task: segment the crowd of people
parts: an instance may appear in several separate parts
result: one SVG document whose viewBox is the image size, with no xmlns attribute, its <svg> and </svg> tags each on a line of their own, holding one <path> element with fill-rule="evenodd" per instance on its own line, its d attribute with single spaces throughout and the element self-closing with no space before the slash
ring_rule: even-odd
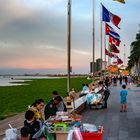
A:
<svg viewBox="0 0 140 140">
<path fill-rule="evenodd" d="M 102 105 L 101 108 L 107 108 L 107 101 L 110 94 L 109 88 L 107 87 L 112 84 L 113 86 L 117 86 L 117 85 L 121 86 L 120 94 L 120 98 L 121 108 L 120 112 L 126 112 L 127 105 L 127 100 L 128 90 L 126 89 L 131 89 L 132 87 L 132 83 L 137 83 L 137 79 L 129 74 L 129 75 L 124 76 L 120 75 L 116 75 L 108 76 L 104 77 L 102 81 L 98 81 L 93 83 L 94 84 L 87 85 L 89 84 L 83 84 L 83 88 L 81 92 L 80 97 L 85 96 L 86 96 L 87 104 L 92 105 L 92 104 L 96 106 L 95 107 L 99 105 Z"/>
<path fill-rule="evenodd" d="M 60 96 L 57 91 L 53 91 L 52 94 L 52 100 L 50 100 L 45 106 L 45 101 L 42 99 L 37 99 L 32 105 L 28 107 L 28 109 L 25 114 L 25 119 L 23 129 L 22 127 L 20 131 L 21 133 L 21 140 L 36 140 L 36 138 L 34 138 L 34 135 L 42 128 L 44 121 L 48 119 L 51 116 L 56 115 L 56 112 L 59 111 L 67 111 L 67 109 L 64 103 L 64 101 L 63 97 Z M 126 101 L 127 93 L 126 87 L 127 85 L 130 89 L 131 87 L 131 83 L 135 81 L 133 79 L 130 75 L 126 76 L 123 76 L 119 75 L 121 76 L 104 77 L 102 81 L 98 81 L 90 84 L 82 84 L 83 87 L 80 96 L 79 94 L 80 97 L 85 96 L 88 106 L 93 104 L 98 108 L 99 103 L 101 106 L 101 108 L 107 108 L 107 103 L 110 93 L 108 86 L 111 84 L 116 87 L 117 83 L 122 86 L 122 90 L 120 92 L 120 96 L 121 108 L 120 112 L 127 112 L 126 107 L 127 99 Z M 41 140 L 46 139 L 43 133 L 39 135 Z"/>
<path fill-rule="evenodd" d="M 80 97 L 85 96 L 86 96 L 86 99 L 87 103 L 90 107 L 90 109 L 93 104 L 96 108 L 97 109 L 98 109 L 98 105 L 102 105 L 101 108 L 107 108 L 107 101 L 110 94 L 110 92 L 108 88 L 108 87 L 110 83 L 110 81 L 108 77 L 107 77 L 102 81 L 97 81 L 88 85 L 89 84 L 82 84 L 83 86 L 83 88 L 81 92 Z"/>
</svg>

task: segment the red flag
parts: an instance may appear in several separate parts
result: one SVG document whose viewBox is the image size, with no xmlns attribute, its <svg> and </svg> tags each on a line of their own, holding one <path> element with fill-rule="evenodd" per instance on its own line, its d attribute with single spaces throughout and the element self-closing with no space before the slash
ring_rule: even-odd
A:
<svg viewBox="0 0 140 140">
<path fill-rule="evenodd" d="M 121 18 L 119 16 L 115 15 L 110 12 L 109 15 L 110 13 L 110 19 L 114 25 L 120 29 L 118 26 L 119 22 L 120 24 Z"/>
<path fill-rule="evenodd" d="M 124 62 L 119 58 L 118 57 L 117 62 L 118 64 L 122 64 Z"/>
<path fill-rule="evenodd" d="M 106 49 L 105 50 L 105 55 L 107 55 L 111 58 L 115 55 L 111 53 Z"/>
<path fill-rule="evenodd" d="M 119 53 L 120 52 L 117 47 L 113 44 L 111 44 L 110 47 L 110 51 L 115 53 Z"/>
<path fill-rule="evenodd" d="M 121 42 L 120 40 L 117 40 L 113 38 L 110 36 L 109 37 L 109 43 L 112 44 L 116 44 L 114 45 L 119 46 Z"/>
<path fill-rule="evenodd" d="M 113 54 L 113 57 L 117 59 L 120 58 L 115 54 Z"/>
</svg>

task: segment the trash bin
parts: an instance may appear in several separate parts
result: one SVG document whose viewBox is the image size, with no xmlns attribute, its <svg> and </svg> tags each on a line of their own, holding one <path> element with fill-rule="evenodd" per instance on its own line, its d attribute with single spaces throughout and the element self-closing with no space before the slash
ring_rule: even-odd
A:
<svg viewBox="0 0 140 140">
<path fill-rule="evenodd" d="M 97 131 L 99 132 L 82 132 L 81 135 L 82 133 L 83 140 L 102 140 L 103 131 L 103 127 L 99 127 L 101 128 Z"/>
</svg>

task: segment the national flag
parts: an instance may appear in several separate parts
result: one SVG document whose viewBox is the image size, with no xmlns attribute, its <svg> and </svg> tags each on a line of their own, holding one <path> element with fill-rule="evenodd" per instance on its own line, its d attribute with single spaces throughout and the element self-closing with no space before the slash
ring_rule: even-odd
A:
<svg viewBox="0 0 140 140">
<path fill-rule="evenodd" d="M 119 53 L 120 52 L 117 47 L 113 44 L 108 45 L 110 46 L 110 51 L 115 53 Z"/>
<path fill-rule="evenodd" d="M 125 4 L 125 0 L 115 0 L 113 1 L 117 1 L 121 3 Z"/>
<path fill-rule="evenodd" d="M 105 50 L 105 55 L 107 55 L 111 58 L 115 55 L 113 54 L 106 49 Z"/>
<path fill-rule="evenodd" d="M 109 53 L 109 52 L 106 48 L 105 50 L 105 55 L 108 55 Z"/>
<path fill-rule="evenodd" d="M 115 54 L 113 54 L 113 57 L 117 59 L 120 58 Z"/>
<path fill-rule="evenodd" d="M 119 16 L 115 15 L 109 11 L 102 5 L 102 20 L 106 22 L 110 22 L 111 21 L 115 26 L 119 28 L 118 25 L 120 23 L 121 19 Z"/>
<path fill-rule="evenodd" d="M 117 40 L 113 38 L 110 36 L 109 37 L 109 43 L 112 44 L 116 44 L 114 45 L 119 46 L 121 42 L 120 40 Z"/>
<path fill-rule="evenodd" d="M 106 35 L 108 35 L 117 40 L 120 40 L 120 35 L 110 26 L 106 23 L 105 26 L 105 31 L 106 29 L 105 33 L 106 31 Z"/>
<path fill-rule="evenodd" d="M 122 64 L 123 62 L 119 57 L 117 60 L 118 65 Z"/>
<path fill-rule="evenodd" d="M 112 62 L 112 64 L 117 65 L 118 64 L 117 61 L 113 61 L 115 62 Z"/>
</svg>

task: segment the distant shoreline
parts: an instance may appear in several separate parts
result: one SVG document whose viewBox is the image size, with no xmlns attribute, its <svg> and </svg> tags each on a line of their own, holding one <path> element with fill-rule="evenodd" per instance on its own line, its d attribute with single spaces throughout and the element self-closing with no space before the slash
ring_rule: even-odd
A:
<svg viewBox="0 0 140 140">
<path fill-rule="evenodd" d="M 21 74 L 23 75 L 17 74 L 18 75 L 12 74 L 7 74 L 5 75 L 0 75 L 0 76 L 4 77 L 8 77 L 11 76 L 9 77 L 14 76 L 28 76 L 39 77 L 37 76 L 44 77 L 44 76 L 51 77 L 67 77 L 67 74 Z M 88 76 L 88 74 L 71 74 L 72 77 L 79 76 L 77 77 L 82 76 Z"/>
</svg>

